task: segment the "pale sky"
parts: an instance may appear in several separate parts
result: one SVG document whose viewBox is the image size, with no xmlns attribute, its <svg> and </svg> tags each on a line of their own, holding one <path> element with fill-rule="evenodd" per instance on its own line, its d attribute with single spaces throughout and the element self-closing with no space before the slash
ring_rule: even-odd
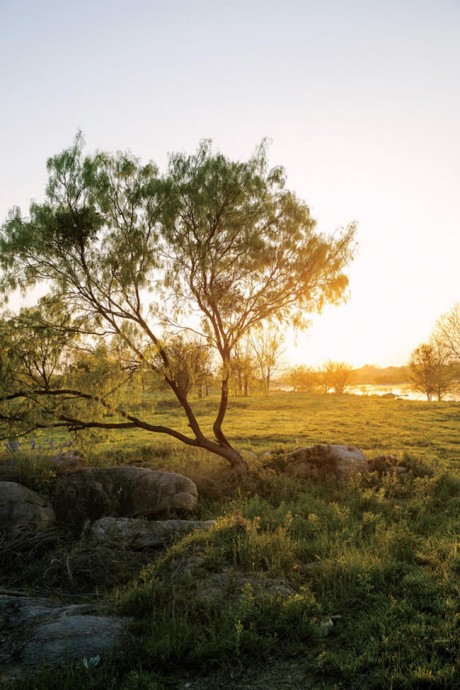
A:
<svg viewBox="0 0 460 690">
<path fill-rule="evenodd" d="M 71 144 L 78 128 L 83 131 L 88 150 L 130 150 L 145 161 L 153 159 L 164 169 L 169 151 L 194 151 L 200 139 L 209 137 L 227 156 L 247 159 L 264 136 L 271 140 L 270 161 L 285 166 L 289 187 L 309 204 L 321 230 L 329 233 L 353 220 L 358 221 L 359 254 L 350 268 L 350 295 L 347 305 L 326 309 L 288 351 L 294 361 L 315 364 L 331 358 L 354 364 L 405 365 L 412 349 L 427 339 L 436 319 L 460 298 L 460 0 L 78 0 L 0 0 L 0 220 L 17 204 L 26 212 L 31 199 L 41 200 L 46 182 L 46 159 Z"/>
</svg>

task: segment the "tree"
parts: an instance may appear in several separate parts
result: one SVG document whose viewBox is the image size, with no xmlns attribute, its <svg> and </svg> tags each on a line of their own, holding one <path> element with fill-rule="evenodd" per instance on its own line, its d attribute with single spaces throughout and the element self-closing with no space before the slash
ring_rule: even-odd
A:
<svg viewBox="0 0 460 690">
<path fill-rule="evenodd" d="M 284 381 L 294 389 L 294 391 L 302 391 L 309 392 L 315 389 L 317 385 L 315 374 L 311 368 L 304 365 L 299 365 L 289 368 L 284 377 Z"/>
<path fill-rule="evenodd" d="M 445 352 L 434 343 L 424 343 L 416 348 L 412 353 L 409 364 L 410 374 L 413 388 L 425 394 L 429 402 L 434 396 L 439 402 L 452 387 L 454 380 L 454 373 L 446 357 Z"/>
<path fill-rule="evenodd" d="M 181 333 L 170 337 L 163 345 L 167 348 L 169 359 L 169 369 L 168 373 L 176 382 L 183 394 L 187 397 L 194 388 L 197 389 L 200 397 L 202 396 L 202 386 L 206 387 L 211 376 L 211 351 L 209 346 L 205 342 L 201 341 L 196 337 L 184 337 Z M 158 352 L 156 365 L 157 371 L 163 371 L 163 377 L 165 373 L 163 363 L 160 355 Z"/>
<path fill-rule="evenodd" d="M 451 361 L 460 362 L 460 303 L 456 303 L 451 310 L 440 317 L 436 324 L 431 338 L 436 342 L 438 347 L 443 349 L 447 358 Z"/>
<path fill-rule="evenodd" d="M 356 377 L 353 367 L 344 362 L 328 362 L 327 366 L 332 387 L 335 393 L 339 394 L 343 394 L 346 388 L 354 383 Z"/>
<path fill-rule="evenodd" d="M 36 419 L 23 417 L 23 428 L 52 423 L 78 430 L 87 428 L 140 429 L 168 435 L 191 446 L 203 448 L 226 459 L 234 469 L 246 470 L 246 463 L 224 434 L 223 424 L 228 404 L 231 357 L 242 340 L 257 325 L 272 318 L 302 327 L 307 313 L 342 299 L 348 283 L 344 270 L 354 254 L 354 225 L 331 237 L 318 233 L 307 205 L 285 188 L 285 174 L 281 168 L 269 168 L 264 145 L 247 162 L 233 161 L 212 150 L 209 142 L 203 142 L 194 155 L 172 154 L 166 174 L 161 175 L 155 163 L 142 164 L 129 153 L 83 155 L 83 140 L 78 134 L 73 146 L 48 160 L 49 177 L 44 203 L 32 203 L 26 219 L 15 208 L 1 228 L 0 247 L 3 292 L 19 287 L 24 291 L 42 282 L 50 287 L 45 303 L 39 303 L 34 313 L 39 325 L 35 330 L 57 342 L 63 338 L 62 356 L 46 380 L 24 368 L 3 394 L 2 413 L 5 423 L 13 418 L 21 426 L 21 404 L 37 407 Z M 211 436 L 205 434 L 174 368 L 171 334 L 188 329 L 214 348 L 222 363 L 220 393 Z M 142 369 L 160 374 L 182 407 L 190 430 L 187 434 L 138 417 L 121 391 L 134 386 Z M 93 358 L 96 375 L 77 378 L 72 374 L 71 351 L 79 341 L 86 351 L 87 365 Z M 15 348 L 11 325 L 3 330 L 4 348 Z M 46 310 L 52 308 L 55 314 L 67 314 L 65 323 L 47 317 Z M 107 384 L 97 378 L 97 370 L 108 370 Z M 18 328 L 25 316 L 22 312 L 14 322 Z M 124 353 L 120 360 L 113 359 L 116 351 Z"/>
<path fill-rule="evenodd" d="M 343 362 L 336 362 L 329 360 L 323 364 L 320 368 L 312 372 L 313 378 L 315 382 L 315 387 L 319 388 L 325 395 L 332 391 L 338 394 L 342 394 L 347 386 L 351 386 L 355 379 L 355 372 L 351 366 Z"/>
<path fill-rule="evenodd" d="M 314 371 L 314 376 L 316 383 L 316 387 L 325 394 L 329 393 L 334 387 L 333 374 L 334 373 L 333 362 L 329 361 L 323 364 L 320 368 Z"/>
<path fill-rule="evenodd" d="M 276 369 L 279 359 L 285 348 L 284 346 L 285 339 L 278 324 L 271 322 L 260 322 L 253 330 L 250 337 L 251 348 L 256 362 L 264 395 L 268 396 L 270 384 L 272 376 Z"/>
<path fill-rule="evenodd" d="M 254 378 L 254 361 L 249 349 L 246 339 L 238 344 L 234 349 L 230 362 L 229 369 L 229 385 L 234 396 L 241 396 L 248 397 Z M 223 368 L 221 368 L 221 380 L 223 373 Z"/>
</svg>

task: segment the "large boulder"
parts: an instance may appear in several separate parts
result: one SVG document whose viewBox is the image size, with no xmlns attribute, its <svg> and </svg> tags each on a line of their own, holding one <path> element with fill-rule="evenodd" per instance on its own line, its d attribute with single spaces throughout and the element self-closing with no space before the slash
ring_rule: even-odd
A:
<svg viewBox="0 0 460 690">
<path fill-rule="evenodd" d="M 128 548 L 139 549 L 163 546 L 177 537 L 182 536 L 196 529 L 208 529 L 214 524 L 214 520 L 206 521 L 178 520 L 148 521 L 134 518 L 114 517 L 103 517 L 92 524 L 90 532 L 92 536 L 101 541 L 119 543 Z"/>
<path fill-rule="evenodd" d="M 341 479 L 347 478 L 353 475 L 369 472 L 369 465 L 363 453 L 357 448 L 351 446 L 318 444 L 297 450 L 283 457 L 286 473 L 295 476 L 309 478 L 318 478 L 333 475 Z"/>
<path fill-rule="evenodd" d="M 94 659 L 110 652 L 115 644 L 120 641 L 125 630 L 127 620 L 113 616 L 101 615 L 90 605 L 59 605 L 44 599 L 0 594 L 0 628 L 3 634 L 0 640 L 0 675 L 14 676 L 40 665 L 50 665 L 75 660 Z"/>
<path fill-rule="evenodd" d="M 120 517 L 129 517 L 144 516 L 154 518 L 166 516 L 172 513 L 189 513 L 195 508 L 198 498 L 196 486 L 192 480 L 179 474 L 165 471 L 157 471 L 133 466 L 109 468 L 86 468 L 64 475 L 56 481 L 52 499 L 58 520 L 78 528 L 88 520 L 93 521 L 105 516 Z"/>
<path fill-rule="evenodd" d="M 0 481 L 0 529 L 7 538 L 14 539 L 25 534 L 30 534 L 34 535 L 46 531 L 55 524 L 55 515 L 53 509 L 45 499 L 35 492 L 15 482 Z"/>
</svg>

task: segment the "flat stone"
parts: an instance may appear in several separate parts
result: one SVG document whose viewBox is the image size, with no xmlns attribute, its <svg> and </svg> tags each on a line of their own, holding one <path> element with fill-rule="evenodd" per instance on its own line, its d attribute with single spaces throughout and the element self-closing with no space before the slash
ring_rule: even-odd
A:
<svg viewBox="0 0 460 690">
<path fill-rule="evenodd" d="M 103 517 L 92 524 L 90 534 L 97 539 L 107 541 L 114 541 L 134 549 L 150 548 L 163 546 L 178 536 L 184 535 L 197 529 L 209 529 L 215 521 L 167 520 L 161 521 L 150 521 L 132 518 Z"/>
<path fill-rule="evenodd" d="M 128 620 L 116 616 L 99 615 L 93 605 L 61 605 L 44 599 L 16 596 L 0 595 L 0 621 L 2 632 L 0 640 L 0 675 L 16 676 L 38 665 L 49 665 L 107 654 L 122 639 Z"/>
</svg>

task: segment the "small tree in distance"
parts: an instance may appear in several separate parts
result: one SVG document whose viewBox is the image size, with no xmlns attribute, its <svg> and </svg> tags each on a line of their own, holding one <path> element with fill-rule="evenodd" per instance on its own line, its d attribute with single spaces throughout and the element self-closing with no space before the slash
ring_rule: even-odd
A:
<svg viewBox="0 0 460 690">
<path fill-rule="evenodd" d="M 248 397 L 252 389 L 252 385 L 254 381 L 255 363 L 249 348 L 249 343 L 244 339 L 234 350 L 230 363 L 230 367 L 229 386 L 232 394 L 236 397 Z M 223 372 L 221 368 L 220 375 L 222 379 Z"/>
<path fill-rule="evenodd" d="M 460 363 L 460 303 L 456 303 L 451 310 L 440 317 L 435 325 L 431 339 L 435 341 L 438 348 L 442 349 L 446 358 L 452 362 Z"/>
<path fill-rule="evenodd" d="M 310 392 L 316 388 L 317 384 L 313 370 L 305 365 L 298 365 L 288 369 L 283 378 L 284 382 L 293 387 L 293 391 Z"/>
<path fill-rule="evenodd" d="M 201 398 L 203 386 L 206 390 L 212 375 L 212 355 L 210 347 L 204 342 L 196 337 L 187 337 L 178 333 L 165 342 L 169 355 L 169 370 L 163 373 L 163 379 L 167 374 L 173 378 L 184 395 L 188 396 L 191 391 L 195 389 Z M 156 366 L 159 372 L 163 370 L 163 362 L 158 354 Z"/>
<path fill-rule="evenodd" d="M 333 375 L 333 363 L 329 361 L 323 364 L 320 368 L 315 370 L 314 373 L 316 384 L 317 389 L 326 394 L 333 390 L 334 386 Z"/>
<path fill-rule="evenodd" d="M 231 445 L 223 429 L 228 403 L 231 360 L 241 341 L 259 324 L 272 319 L 302 327 L 306 314 L 343 298 L 348 282 L 344 271 L 354 254 L 354 224 L 332 237 L 318 233 L 307 205 L 286 189 L 283 169 L 269 167 L 264 145 L 247 162 L 233 161 L 212 150 L 209 142 L 203 142 L 194 155 L 172 154 L 167 172 L 162 176 L 154 163 L 142 164 L 129 153 L 84 155 L 82 136 L 78 136 L 73 146 L 47 161 L 49 177 L 44 203 L 32 203 L 27 219 L 16 208 L 0 229 L 0 258 L 3 293 L 18 287 L 25 291 L 38 284 L 48 285 L 48 295 L 30 312 L 4 316 L 0 330 L 2 379 L 0 419 L 6 433 L 23 433 L 41 427 L 136 429 L 165 434 L 186 444 L 208 450 L 227 460 L 233 469 L 246 472 L 247 466 L 239 452 Z M 193 329 L 200 339 L 213 348 L 221 363 L 220 394 L 210 435 L 204 433 L 176 367 L 172 335 Z M 142 418 L 132 409 L 130 390 L 135 390 L 138 376 L 148 370 L 162 377 L 181 406 L 188 426 L 188 433 L 156 423 L 152 415 Z M 75 351 L 85 352 L 85 365 L 78 372 L 72 366 Z M 17 339 L 26 319 L 30 337 Z M 37 358 L 37 349 L 47 354 Z"/>
<path fill-rule="evenodd" d="M 271 322 L 259 323 L 252 331 L 250 338 L 250 344 L 258 372 L 264 395 L 268 396 L 272 377 L 279 363 L 280 358 L 285 349 L 285 339 L 280 328 L 276 323 Z"/>
<path fill-rule="evenodd" d="M 419 346 L 412 352 L 409 365 L 412 387 L 426 395 L 428 402 L 435 398 L 439 401 L 447 394 L 454 384 L 454 373 L 443 350 L 436 346 L 436 343 L 426 343 Z"/>
<path fill-rule="evenodd" d="M 353 385 L 356 378 L 355 373 L 352 367 L 344 362 L 328 362 L 326 366 L 327 366 L 329 372 L 329 376 L 334 392 L 342 395 L 347 387 Z"/>
</svg>

